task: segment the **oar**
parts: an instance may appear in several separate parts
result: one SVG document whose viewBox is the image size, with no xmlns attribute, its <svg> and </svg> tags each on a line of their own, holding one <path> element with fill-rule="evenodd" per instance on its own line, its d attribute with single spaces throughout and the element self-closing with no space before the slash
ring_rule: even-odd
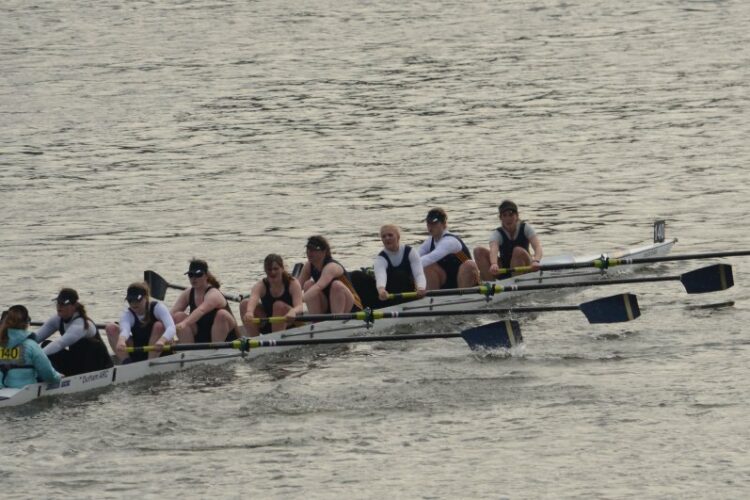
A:
<svg viewBox="0 0 750 500">
<path fill-rule="evenodd" d="M 720 258 L 750 255 L 750 250 L 739 250 L 735 251 L 713 252 L 649 257 L 631 258 L 612 258 L 605 256 L 591 261 L 581 262 L 553 264 L 544 264 L 538 267 L 539 271 L 552 270 L 591 268 L 606 269 L 613 266 L 653 263 L 660 262 L 693 260 L 715 258 Z M 497 274 L 518 273 L 527 273 L 535 270 L 530 266 L 519 266 L 508 268 L 500 268 Z"/>
<path fill-rule="evenodd" d="M 367 310 L 351 313 L 329 314 L 306 314 L 296 316 L 295 321 L 357 320 L 361 320 L 371 323 L 376 319 L 426 317 L 461 315 L 494 314 L 529 313 L 561 311 L 582 311 L 590 323 L 610 323 L 630 321 L 640 316 L 640 312 L 636 295 L 628 293 L 624 293 L 608 297 L 594 300 L 577 305 L 538 306 L 532 307 L 514 307 L 479 309 L 467 309 L 444 311 L 389 311 Z M 282 323 L 287 321 L 286 317 L 277 316 L 265 318 L 255 318 L 253 323 Z"/>
<path fill-rule="evenodd" d="M 144 273 L 144 281 L 148 284 L 151 291 L 151 296 L 159 300 L 164 300 L 167 288 L 171 288 L 181 290 L 186 290 L 188 287 L 182 285 L 178 285 L 167 282 L 164 278 L 154 271 L 146 270 Z M 231 294 L 222 292 L 223 296 L 228 300 L 236 302 L 241 302 L 245 297 L 240 294 Z"/>
<path fill-rule="evenodd" d="M 462 337 L 472 349 L 483 349 L 510 348 L 521 343 L 523 339 L 518 321 L 504 320 L 466 329 L 459 333 L 446 333 L 412 334 L 312 339 L 282 339 L 276 340 L 257 337 L 250 338 L 246 337 L 230 342 L 223 342 L 165 345 L 163 351 L 172 351 L 203 350 L 218 349 L 238 349 L 244 352 L 255 348 L 285 346 L 300 346 L 368 342 L 382 342 Z M 154 346 L 131 347 L 126 348 L 127 352 L 151 352 L 156 350 Z"/>
<path fill-rule="evenodd" d="M 728 289 L 734 284 L 731 264 L 716 264 L 675 276 L 663 276 L 641 277 L 560 283 L 509 285 L 493 285 L 489 283 L 475 287 L 454 289 L 430 290 L 426 292 L 426 296 L 437 296 L 479 294 L 490 296 L 498 293 L 507 292 L 542 290 L 565 288 L 637 283 L 671 281 L 680 281 L 689 294 L 713 292 Z M 399 293 L 389 294 L 389 299 L 414 299 L 418 297 L 416 292 Z"/>
</svg>

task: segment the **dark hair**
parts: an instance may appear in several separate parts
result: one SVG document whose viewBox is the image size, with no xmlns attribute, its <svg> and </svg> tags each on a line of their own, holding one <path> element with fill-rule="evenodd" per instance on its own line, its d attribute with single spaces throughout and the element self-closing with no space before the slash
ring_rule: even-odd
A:
<svg viewBox="0 0 750 500">
<path fill-rule="evenodd" d="M 330 245 L 325 237 L 321 235 L 314 235 L 309 237 L 307 242 L 306 247 L 310 248 L 314 248 L 320 250 L 325 250 L 327 257 L 331 258 L 331 252 Z"/>
<path fill-rule="evenodd" d="M 278 265 L 282 268 L 282 279 L 285 284 L 291 282 L 291 275 L 287 271 L 284 266 L 283 258 L 277 254 L 271 253 L 266 256 L 264 260 L 264 271 L 268 272 L 274 263 Z"/>
<path fill-rule="evenodd" d="M 30 320 L 28 312 L 25 306 L 19 305 L 14 305 L 4 312 L 2 321 L 0 324 L 0 345 L 6 346 L 8 341 L 8 337 L 7 333 L 10 328 L 19 329 L 26 329 Z"/>
<path fill-rule="evenodd" d="M 206 270 L 205 274 L 206 274 L 208 282 L 210 285 L 217 289 L 219 289 L 221 285 L 215 275 L 208 269 L 208 265 L 205 260 L 193 258 L 190 262 L 190 268 L 201 268 Z"/>
</svg>

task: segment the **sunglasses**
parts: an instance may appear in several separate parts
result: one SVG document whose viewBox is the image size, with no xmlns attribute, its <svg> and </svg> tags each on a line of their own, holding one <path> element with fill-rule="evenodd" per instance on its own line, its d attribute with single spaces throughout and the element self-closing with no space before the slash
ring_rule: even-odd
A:
<svg viewBox="0 0 750 500">
<path fill-rule="evenodd" d="M 201 272 L 195 273 L 197 272 L 188 272 L 187 275 L 190 278 L 202 277 L 205 274 Z"/>
</svg>

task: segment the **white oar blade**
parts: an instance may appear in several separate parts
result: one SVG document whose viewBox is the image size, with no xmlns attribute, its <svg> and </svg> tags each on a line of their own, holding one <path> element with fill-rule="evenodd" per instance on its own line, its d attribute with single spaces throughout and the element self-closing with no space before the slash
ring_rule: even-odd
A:
<svg viewBox="0 0 750 500">
<path fill-rule="evenodd" d="M 594 324 L 601 323 L 608 323 L 625 322 L 630 321 L 640 316 L 640 311 L 636 295 L 629 293 L 625 293 L 599 299 L 580 304 L 579 307 L 590 323 Z"/>
<path fill-rule="evenodd" d="M 503 320 L 464 330 L 460 333 L 472 350 L 477 350 L 496 349 L 503 348 L 508 349 L 522 342 L 523 338 L 521 334 L 519 322 L 511 320 Z"/>
</svg>

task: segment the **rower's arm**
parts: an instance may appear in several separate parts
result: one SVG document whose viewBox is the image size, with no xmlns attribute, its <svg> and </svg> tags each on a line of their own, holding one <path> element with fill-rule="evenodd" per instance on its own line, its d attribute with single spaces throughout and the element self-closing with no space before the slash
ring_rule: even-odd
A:
<svg viewBox="0 0 750 500">
<path fill-rule="evenodd" d="M 300 282 L 293 277 L 289 285 L 289 288 L 292 300 L 292 310 L 297 314 L 303 314 L 303 295 L 302 288 Z"/>
<path fill-rule="evenodd" d="M 266 293 L 265 284 L 262 279 L 253 286 L 245 311 L 253 316 L 255 313 L 255 309 L 258 305 L 262 296 Z"/>
<path fill-rule="evenodd" d="M 415 286 L 417 290 L 426 290 L 426 279 L 420 257 L 417 253 L 412 251 L 409 255 L 409 259 Z"/>
<path fill-rule="evenodd" d="M 217 309 L 221 309 L 226 305 L 226 300 L 221 292 L 217 288 L 212 288 L 207 291 L 201 304 L 193 310 L 187 318 L 183 322 L 184 324 L 189 325 L 195 324 L 199 320 L 206 314 L 211 311 Z"/>
<path fill-rule="evenodd" d="M 489 255 L 490 265 L 499 265 L 499 243 L 493 239 L 489 244 Z"/>
<path fill-rule="evenodd" d="M 188 288 L 181 293 L 172 307 L 170 312 L 173 316 L 179 312 L 184 312 L 187 308 L 189 304 L 189 299 L 190 289 Z"/>
<path fill-rule="evenodd" d="M 458 239 L 451 237 L 443 237 L 435 246 L 434 250 L 421 257 L 421 262 L 424 268 L 437 262 L 448 255 L 460 252 L 462 249 L 461 243 Z"/>
<path fill-rule="evenodd" d="M 154 309 L 154 315 L 157 320 L 161 321 L 165 329 L 164 333 L 162 335 L 168 342 L 174 339 L 176 335 L 176 327 L 173 318 L 165 304 L 158 302 Z"/>
<path fill-rule="evenodd" d="M 320 279 L 316 283 L 317 287 L 322 290 L 329 286 L 331 283 L 333 281 L 344 274 L 344 270 L 342 266 L 334 262 L 329 262 L 323 269 L 321 273 Z"/>
<path fill-rule="evenodd" d="M 373 270 L 376 282 L 376 288 L 378 289 L 382 288 L 385 289 L 387 284 L 387 263 L 385 259 L 381 255 L 377 255 L 375 259 L 373 265 Z M 416 256 L 418 261 L 420 257 Z M 419 267 L 421 268 L 421 263 Z"/>
<path fill-rule="evenodd" d="M 543 250 L 542 245 L 538 237 L 535 235 L 529 239 L 530 244 L 533 250 L 533 260 L 537 261 L 541 261 L 543 257 Z"/>
</svg>

